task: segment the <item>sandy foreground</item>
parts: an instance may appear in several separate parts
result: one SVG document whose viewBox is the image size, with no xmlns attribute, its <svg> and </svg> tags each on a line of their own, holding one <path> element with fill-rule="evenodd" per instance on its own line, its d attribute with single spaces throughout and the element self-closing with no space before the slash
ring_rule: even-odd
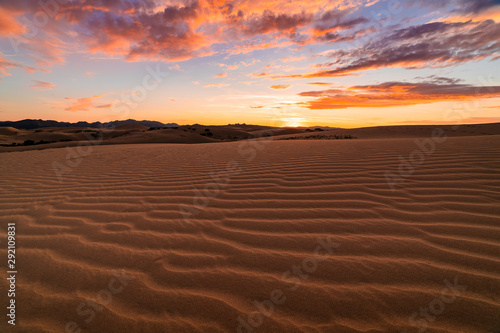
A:
<svg viewBox="0 0 500 333">
<path fill-rule="evenodd" d="M 193 145 L 165 144 L 121 145 L 52 149 L 0 154 L 0 272 L 0 298 L 4 313 L 0 322 L 0 332 L 443 332 L 500 332 L 500 135 L 474 137 L 403 139 L 344 140 L 250 141 Z M 7 224 L 16 222 L 16 326 L 7 324 Z"/>
</svg>

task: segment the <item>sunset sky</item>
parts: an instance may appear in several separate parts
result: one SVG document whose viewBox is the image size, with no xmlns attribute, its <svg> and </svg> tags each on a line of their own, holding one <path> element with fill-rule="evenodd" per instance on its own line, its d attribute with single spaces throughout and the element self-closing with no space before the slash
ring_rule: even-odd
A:
<svg viewBox="0 0 500 333">
<path fill-rule="evenodd" d="M 500 122 L 500 0 L 421 0 L 399 1 L 357 0 L 334 1 L 238 0 L 234 1 L 214 0 L 173 1 L 155 0 L 24 0 L 8 1 L 0 0 L 0 120 L 45 119 L 64 121 L 106 121 L 132 118 L 189 124 L 198 123 L 213 125 L 240 122 L 275 126 L 324 125 L 350 127 L 396 124 L 424 124 Z"/>
</svg>

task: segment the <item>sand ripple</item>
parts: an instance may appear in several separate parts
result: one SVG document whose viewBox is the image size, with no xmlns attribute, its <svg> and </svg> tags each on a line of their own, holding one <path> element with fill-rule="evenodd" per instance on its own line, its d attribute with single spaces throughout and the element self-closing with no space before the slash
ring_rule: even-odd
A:
<svg viewBox="0 0 500 333">
<path fill-rule="evenodd" d="M 18 332 L 64 332 L 66 323 L 74 322 L 85 332 L 237 332 L 239 320 L 258 310 L 254 303 L 268 300 L 273 289 L 281 289 L 286 299 L 257 327 L 252 328 L 254 332 L 418 332 L 422 327 L 422 316 L 410 317 L 439 298 L 448 281 L 466 287 L 438 314 L 424 320 L 426 332 L 497 332 L 500 328 L 500 165 L 499 136 L 448 139 L 392 192 L 383 176 L 386 171 L 397 172 L 400 156 L 408 156 L 416 147 L 412 139 L 338 141 L 276 141 L 268 143 L 250 163 L 238 150 L 239 143 L 187 145 L 126 145 L 97 147 L 60 182 L 51 167 L 53 161 L 65 162 L 66 149 L 58 149 L 0 154 L 0 203 L 2 235 L 8 222 L 17 222 L 18 236 Z M 178 208 L 197 209 L 193 190 L 214 182 L 211 173 L 225 170 L 230 160 L 238 161 L 241 171 L 231 176 L 229 184 L 208 200 L 208 206 L 186 221 Z M 313 255 L 319 240 L 328 237 L 340 244 L 327 259 L 317 262 L 317 269 L 297 279 L 298 285 L 283 278 L 283 274 Z M 109 303 L 98 297 L 100 291 L 108 290 L 118 271 L 131 277 L 120 292 L 114 293 Z M 89 300 L 95 300 L 94 318 L 76 309 Z M 9 289 L 4 278 L 0 283 L 0 291 Z M 2 245 L 2 259 L 7 256 Z"/>
</svg>

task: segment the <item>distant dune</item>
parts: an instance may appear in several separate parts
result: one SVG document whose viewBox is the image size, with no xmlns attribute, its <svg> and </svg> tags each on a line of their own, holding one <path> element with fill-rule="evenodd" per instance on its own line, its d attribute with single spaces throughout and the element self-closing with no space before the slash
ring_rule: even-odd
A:
<svg viewBox="0 0 500 333">
<path fill-rule="evenodd" d="M 490 124 L 473 124 L 451 125 L 412 125 L 390 126 L 383 126 L 347 129 L 341 129 L 327 130 L 313 133 L 309 132 L 296 135 L 300 138 L 310 136 L 313 134 L 320 135 L 329 135 L 333 134 L 350 135 L 360 139 L 389 138 L 417 138 L 430 137 L 435 129 L 443 130 L 448 136 L 471 136 L 494 135 L 500 134 L 500 123 L 494 123 Z M 283 136 L 283 138 L 290 137 L 288 136 Z"/>
<path fill-rule="evenodd" d="M 121 125 L 114 127 L 115 130 L 119 130 L 136 131 L 145 131 L 149 130 L 149 127 L 147 126 L 131 124 L 126 124 L 125 125 Z"/>
<path fill-rule="evenodd" d="M 17 129 L 12 127 L 0 127 L 0 136 L 12 136 L 17 134 L 21 131 Z"/>
<path fill-rule="evenodd" d="M 120 120 L 102 123 L 100 122 L 94 122 L 90 123 L 83 121 L 75 123 L 65 122 L 61 122 L 53 120 L 31 119 L 25 119 L 18 121 L 0 121 L 0 127 L 5 127 L 9 126 L 21 129 L 30 130 L 51 127 L 71 128 L 77 127 L 100 128 L 109 128 L 124 125 L 141 125 L 149 127 L 174 127 L 179 125 L 175 123 L 167 123 L 167 124 L 156 121 L 140 120 L 129 119 L 127 120 Z"/>
<path fill-rule="evenodd" d="M 0 152 L 53 148 L 79 145 L 81 141 L 90 141 L 94 144 L 104 145 L 109 144 L 177 143 L 187 143 L 185 144 L 236 141 L 272 136 L 280 140 L 308 140 L 344 138 L 357 139 L 414 138 L 420 138 L 431 137 L 434 130 L 438 129 L 450 137 L 461 136 L 472 136 L 495 135 L 500 134 L 500 123 L 488 124 L 442 125 L 421 125 L 387 126 L 347 129 L 295 128 L 282 128 L 240 124 L 221 126 L 188 125 L 170 127 L 150 127 L 134 123 L 135 124 L 124 124 L 111 128 L 71 127 L 46 127 L 30 130 L 19 130 L 12 127 L 0 127 Z"/>
<path fill-rule="evenodd" d="M 5 224 L 16 222 L 18 247 L 17 324 L 13 331 L 46 333 L 76 331 L 102 333 L 143 332 L 341 332 L 449 332 L 480 333 L 500 331 L 500 281 L 500 172 L 499 134 L 424 141 L 422 149 L 413 138 L 343 140 L 247 141 L 184 145 L 174 144 L 110 145 L 96 146 L 85 156 L 67 158 L 67 149 L 51 149 L 1 154 L 0 200 L 2 235 L 6 235 Z M 112 143 L 130 137 L 137 142 L 150 136 L 167 140 L 216 140 L 199 134 L 174 130 L 137 132 L 109 139 Z M 387 182 L 386 172 L 401 176 L 393 192 Z M 0 279 L 0 290 L 8 290 L 8 280 Z M 6 246 L 2 240 L 2 256 L 7 259 Z M 6 332 L 6 320 L 1 321 L 0 331 Z M 417 164 L 400 167 L 411 159 Z M 66 166 L 57 171 L 53 163 Z"/>
</svg>

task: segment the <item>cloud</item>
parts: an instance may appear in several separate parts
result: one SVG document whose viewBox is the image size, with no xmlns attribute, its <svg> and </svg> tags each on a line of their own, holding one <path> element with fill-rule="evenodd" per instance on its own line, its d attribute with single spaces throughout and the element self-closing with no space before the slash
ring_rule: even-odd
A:
<svg viewBox="0 0 500 333">
<path fill-rule="evenodd" d="M 30 87 L 36 90 L 50 90 L 54 88 L 55 86 L 55 84 L 42 81 L 38 80 L 32 80 L 35 84 L 31 86 Z"/>
<path fill-rule="evenodd" d="M 226 84 L 221 83 L 217 84 L 207 84 L 203 86 L 207 88 L 211 87 L 215 87 L 219 88 L 227 86 L 229 86 L 229 84 Z"/>
<path fill-rule="evenodd" d="M 454 78 L 441 77 L 434 75 L 429 75 L 431 76 L 421 77 L 417 77 L 414 79 L 419 79 L 425 81 L 438 84 L 455 84 L 460 82 L 464 80 L 460 79 Z"/>
<path fill-rule="evenodd" d="M 73 112 L 82 111 L 87 111 L 91 109 L 105 109 L 110 108 L 114 105 L 110 104 L 106 104 L 96 105 L 94 104 L 96 99 L 97 99 L 105 96 L 109 94 L 104 94 L 100 95 L 95 95 L 91 97 L 80 98 L 75 100 L 76 99 L 70 98 L 64 98 L 72 103 L 70 105 L 64 108 L 66 109 L 64 110 Z"/>
<path fill-rule="evenodd" d="M 227 77 L 228 73 L 226 72 L 222 73 L 219 74 L 214 76 L 216 78 L 223 78 Z"/>
<path fill-rule="evenodd" d="M 465 22 L 436 22 L 404 28 L 395 31 L 391 34 L 369 42 L 357 48 L 349 50 L 336 50 L 327 55 L 335 61 L 321 65 L 321 67 L 331 67 L 318 71 L 295 76 L 301 78 L 334 77 L 350 75 L 359 71 L 388 67 L 401 67 L 411 69 L 429 67 L 444 67 L 470 61 L 479 60 L 490 57 L 496 53 L 500 52 L 500 24 L 492 20 L 478 22 L 469 21 Z M 293 78 L 294 76 L 286 75 L 276 78 Z"/>
<path fill-rule="evenodd" d="M 250 62 L 240 61 L 240 62 L 244 67 L 248 67 L 257 64 L 255 63 L 259 63 L 262 61 L 258 59 L 253 59 L 252 62 Z"/>
<path fill-rule="evenodd" d="M 246 35 L 252 36 L 260 34 L 266 34 L 266 33 L 279 31 L 280 33 L 291 32 L 294 30 L 311 22 L 313 18 L 313 15 L 308 13 L 303 12 L 299 14 L 292 14 L 292 15 L 284 13 L 276 14 L 270 10 L 266 10 L 260 15 L 252 15 L 242 22 L 236 23 L 241 26 L 241 31 Z"/>
<path fill-rule="evenodd" d="M 17 22 L 12 12 L 0 7 L 0 35 L 6 35 L 12 33 L 21 34 L 23 31 L 22 25 Z"/>
<path fill-rule="evenodd" d="M 87 98 L 82 98 L 78 99 L 74 102 L 68 107 L 64 109 L 67 111 L 75 112 L 80 111 L 88 111 L 93 106 L 92 104 L 92 100 L 94 100 L 91 97 Z"/>
<path fill-rule="evenodd" d="M 413 5 L 418 5 L 425 8 L 430 8 L 434 10 L 442 9 L 451 4 L 454 8 L 452 12 L 464 14 L 477 14 L 499 5 L 500 3 L 498 0 L 462 0 L 446 1 L 424 0 L 418 0 L 414 1 Z"/>
<path fill-rule="evenodd" d="M 298 56 L 294 57 L 290 57 L 281 59 L 282 62 L 293 62 L 306 60 L 308 58 L 305 56 Z"/>
<path fill-rule="evenodd" d="M 45 25 L 32 32 L 37 38 L 23 38 L 25 31 L 23 21 L 42 11 L 37 1 L 20 0 L 0 2 L 0 36 L 15 36 L 22 46 L 30 49 L 37 61 L 43 62 L 45 66 L 58 62 L 64 62 L 65 55 L 79 47 L 94 53 L 99 53 L 114 58 L 124 58 L 129 61 L 150 60 L 180 61 L 225 52 L 229 54 L 245 53 L 260 49 L 316 42 L 309 35 L 314 27 L 316 34 L 329 33 L 333 30 L 350 29 L 364 22 L 362 18 L 350 17 L 351 9 L 363 2 L 359 0 L 343 2 L 337 0 L 326 3 L 322 1 L 294 2 L 240 0 L 236 3 L 228 0 L 197 0 L 175 1 L 149 0 L 142 1 L 132 0 L 103 0 L 60 1 Z M 216 51 L 218 44 L 227 46 L 224 51 Z M 341 6 L 342 10 L 334 9 Z"/>
<path fill-rule="evenodd" d="M 291 85 L 274 85 L 270 87 L 271 89 L 280 90 L 285 90 L 291 87 Z"/>
<path fill-rule="evenodd" d="M 95 106 L 95 108 L 100 109 L 107 109 L 112 107 L 114 105 L 112 104 L 103 104 L 105 105 L 101 105 Z"/>
<path fill-rule="evenodd" d="M 304 1 L 206 0 L 166 1 L 162 0 L 102 0 L 60 1 L 56 13 L 50 16 L 46 25 L 36 30 L 36 38 L 20 38 L 26 33 L 22 20 L 42 10 L 36 0 L 0 1 L 0 36 L 15 36 L 22 47 L 27 48 L 41 67 L 64 62 L 66 54 L 75 50 L 96 53 L 96 59 L 101 57 L 124 59 L 128 61 L 153 60 L 180 61 L 217 54 L 229 55 L 246 53 L 270 48 L 299 47 L 309 44 L 331 44 L 356 40 L 366 33 L 373 33 L 372 39 L 360 48 L 352 50 L 340 49 L 331 55 L 335 62 L 325 66 L 326 70 L 314 73 L 317 77 L 326 76 L 336 76 L 361 70 L 392 66 L 406 67 L 443 64 L 479 59 L 493 53 L 496 47 L 494 36 L 499 34 L 492 23 L 479 26 L 478 21 L 464 22 L 455 26 L 450 22 L 435 22 L 388 34 L 373 27 L 369 19 L 363 15 L 365 7 L 376 2 L 363 0 Z M 472 15 L 486 12 L 496 5 L 499 1 L 487 0 L 454 0 L 450 2 L 430 0 L 415 0 L 417 6 L 439 10 L 444 14 L 468 12 Z M 428 58 L 422 57 L 426 47 L 430 54 Z M 239 65 L 231 65 L 227 70 L 234 70 Z M 401 6 L 416 6 L 412 2 Z M 396 23 L 391 29 L 401 26 Z"/>
<path fill-rule="evenodd" d="M 257 78 L 268 77 L 273 76 L 270 74 L 265 72 L 261 72 L 259 73 L 252 73 L 247 76 L 249 76 Z"/>
<path fill-rule="evenodd" d="M 8 71 L 9 69 L 14 68 L 19 68 L 23 69 L 29 73 L 31 74 L 37 71 L 49 72 L 51 71 L 35 68 L 36 67 L 27 66 L 20 64 L 12 62 L 6 59 L 1 57 L 1 52 L 0 55 L 0 78 L 3 76 L 11 76 L 11 75 Z"/>
<path fill-rule="evenodd" d="M 496 97 L 500 97 L 500 86 L 475 86 L 467 84 L 424 82 L 413 83 L 403 82 L 387 82 L 374 85 L 353 86 L 345 89 L 333 89 L 318 91 L 311 91 L 299 93 L 301 97 L 310 97 L 314 99 L 307 102 L 303 102 L 298 104 L 310 109 L 342 109 L 352 107 L 380 107 L 403 106 L 445 101 L 468 100 L 472 99 Z"/>
<path fill-rule="evenodd" d="M 180 66 L 181 65 L 176 64 L 172 66 L 169 66 L 169 69 L 172 70 L 183 71 Z"/>
<path fill-rule="evenodd" d="M 317 34 L 323 32 L 331 32 L 342 29 L 347 29 L 352 28 L 363 23 L 368 22 L 368 19 L 364 17 L 349 18 L 349 14 L 353 11 L 351 10 L 342 10 L 335 9 L 323 13 L 313 28 Z"/>
<path fill-rule="evenodd" d="M 313 85 L 318 85 L 322 86 L 326 85 L 330 85 L 333 83 L 319 82 L 310 82 L 306 84 Z"/>
</svg>

